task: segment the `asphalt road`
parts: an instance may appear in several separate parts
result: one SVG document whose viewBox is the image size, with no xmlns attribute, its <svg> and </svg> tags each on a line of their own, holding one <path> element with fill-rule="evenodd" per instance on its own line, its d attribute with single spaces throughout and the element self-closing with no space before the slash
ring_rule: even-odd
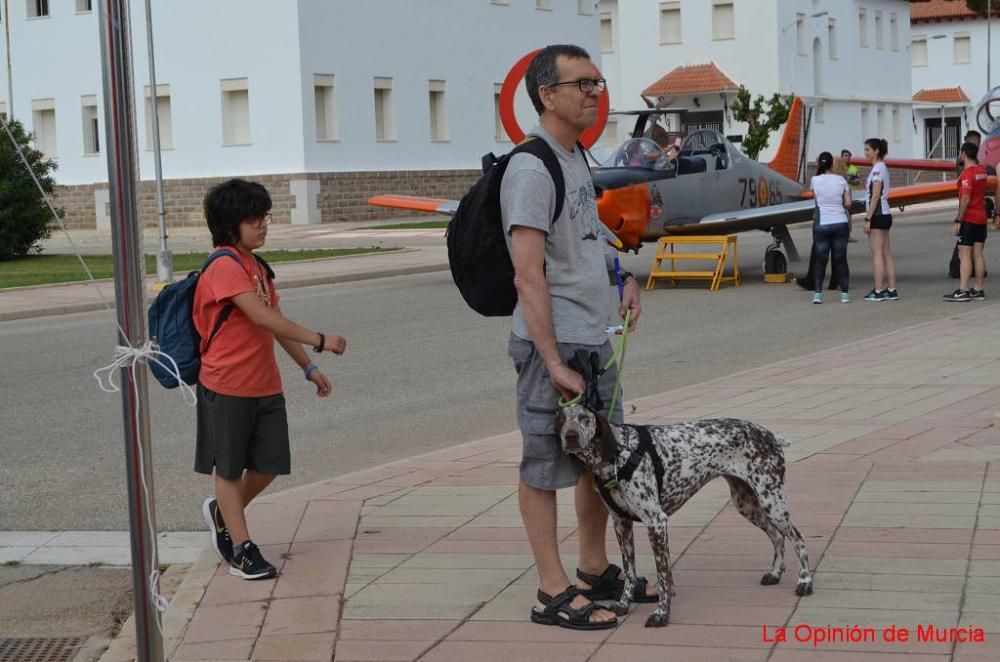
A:
<svg viewBox="0 0 1000 662">
<path fill-rule="evenodd" d="M 508 320 L 480 318 L 466 308 L 446 273 L 289 290 L 283 294 L 283 310 L 308 327 L 336 330 L 350 340 L 346 357 L 323 356 L 323 365 L 336 384 L 333 399 L 317 399 L 290 360 L 282 358 L 292 440 L 293 474 L 276 482 L 275 490 L 310 482 L 514 429 L 513 373 L 505 353 Z M 640 330 L 630 341 L 624 380 L 626 398 L 653 394 L 955 314 L 965 306 L 992 305 L 1000 296 L 983 303 L 947 304 L 940 297 L 956 285 L 944 276 L 951 248 L 949 211 L 900 218 L 892 235 L 899 273 L 900 302 L 871 304 L 860 300 L 871 284 L 871 267 L 864 235 L 849 247 L 855 302 L 811 305 L 809 294 L 792 285 L 766 285 L 761 282 L 763 249 L 770 239 L 762 233 L 740 236 L 744 286 L 710 293 L 701 285 L 673 289 L 666 285 L 644 295 Z M 110 313 L 101 312 L 0 323 L 0 530 L 44 530 L 127 529 L 127 518 L 120 396 L 102 393 L 90 373 L 112 360 L 115 337 Z M 166 392 L 150 381 L 157 520 L 162 530 L 196 530 L 201 527 L 199 504 L 211 487 L 210 479 L 193 473 L 194 413 L 176 392 Z M 648 248 L 642 255 L 625 257 L 625 267 L 641 275 L 647 274 L 652 253 Z M 793 230 L 801 250 L 808 255 L 809 228 Z"/>
</svg>

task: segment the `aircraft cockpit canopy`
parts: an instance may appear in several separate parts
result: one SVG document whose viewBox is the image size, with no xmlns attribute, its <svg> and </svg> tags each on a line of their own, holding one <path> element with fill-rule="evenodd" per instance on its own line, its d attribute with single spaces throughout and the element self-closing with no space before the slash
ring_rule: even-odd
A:
<svg viewBox="0 0 1000 662">
<path fill-rule="evenodd" d="M 710 129 L 702 129 L 692 133 L 685 138 L 680 149 L 680 156 L 686 158 L 699 157 L 705 160 L 708 170 L 724 170 L 730 167 L 730 158 L 725 139 L 721 133 Z"/>
<path fill-rule="evenodd" d="M 617 149 L 602 161 L 603 167 L 638 167 L 656 170 L 674 170 L 673 162 L 665 151 L 654 141 L 648 138 L 633 138 L 626 141 Z"/>
<path fill-rule="evenodd" d="M 991 134 L 1000 116 L 1000 87 L 996 87 L 991 90 L 981 102 L 977 115 L 977 122 L 981 131 L 987 134 Z"/>
</svg>

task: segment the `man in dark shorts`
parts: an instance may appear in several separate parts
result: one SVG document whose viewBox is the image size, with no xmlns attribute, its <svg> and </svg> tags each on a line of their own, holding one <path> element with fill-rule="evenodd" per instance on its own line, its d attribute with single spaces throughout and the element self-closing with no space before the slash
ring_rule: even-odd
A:
<svg viewBox="0 0 1000 662">
<path fill-rule="evenodd" d="M 957 182 L 960 202 L 959 211 L 952 228 L 952 234 L 958 238 L 957 250 L 960 262 L 960 281 L 959 288 L 944 296 L 945 300 L 953 302 L 981 301 L 985 299 L 983 288 L 985 265 L 983 249 L 986 238 L 988 217 L 984 200 L 988 175 L 984 166 L 977 163 L 978 147 L 973 143 L 967 142 L 961 146 L 960 154 L 963 164 L 962 172 Z M 968 284 L 975 273 L 975 287 L 970 289 Z"/>
</svg>

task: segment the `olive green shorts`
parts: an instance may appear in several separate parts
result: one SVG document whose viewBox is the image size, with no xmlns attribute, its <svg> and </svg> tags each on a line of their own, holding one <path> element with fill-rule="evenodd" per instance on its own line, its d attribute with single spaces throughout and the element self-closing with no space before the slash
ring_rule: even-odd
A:
<svg viewBox="0 0 1000 662">
<path fill-rule="evenodd" d="M 266 475 L 286 475 L 290 473 L 290 456 L 287 417 L 284 394 L 262 397 L 242 397 L 223 395 L 209 390 L 197 384 L 197 430 L 195 472 L 211 475 L 213 473 L 227 480 L 238 480 L 247 469 Z"/>
</svg>

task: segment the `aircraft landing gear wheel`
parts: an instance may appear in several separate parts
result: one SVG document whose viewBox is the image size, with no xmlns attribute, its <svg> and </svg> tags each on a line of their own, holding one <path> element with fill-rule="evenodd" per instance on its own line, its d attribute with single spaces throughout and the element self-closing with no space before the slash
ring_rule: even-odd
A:
<svg viewBox="0 0 1000 662">
<path fill-rule="evenodd" d="M 765 255 L 764 268 L 765 274 L 784 274 L 787 270 L 787 259 L 781 250 L 777 247 L 773 245 L 767 249 Z"/>
</svg>

